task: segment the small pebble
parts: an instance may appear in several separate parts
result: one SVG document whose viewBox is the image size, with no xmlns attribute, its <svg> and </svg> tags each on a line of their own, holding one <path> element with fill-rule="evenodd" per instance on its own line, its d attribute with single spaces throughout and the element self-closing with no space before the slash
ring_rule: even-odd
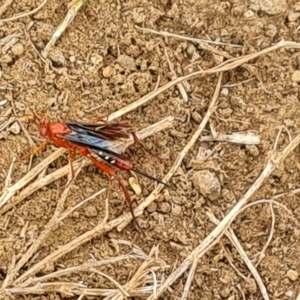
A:
<svg viewBox="0 0 300 300">
<path fill-rule="evenodd" d="M 119 55 L 118 59 L 117 57 L 117 61 L 122 67 L 122 68 L 130 70 L 136 70 L 136 67 L 134 59 L 129 56 L 125 55 Z"/>
<path fill-rule="evenodd" d="M 18 122 L 14 122 L 10 128 L 9 127 L 10 132 L 14 133 L 15 134 L 19 134 L 20 132 L 20 126 Z"/>
<path fill-rule="evenodd" d="M 221 194 L 221 186 L 219 181 L 215 174 L 207 170 L 200 170 L 202 171 L 198 171 L 193 174 L 193 182 L 194 186 L 199 188 L 200 193 L 205 197 L 207 197 L 211 200 L 213 201 L 217 199 Z"/>
<path fill-rule="evenodd" d="M 72 55 L 72 56 L 69 57 L 70 62 L 73 63 L 76 61 L 76 57 Z"/>
<path fill-rule="evenodd" d="M 230 293 L 230 289 L 228 287 L 224 287 L 220 292 L 220 294 L 222 298 L 226 298 L 227 299 L 229 297 Z"/>
<path fill-rule="evenodd" d="M 157 211 L 161 213 L 169 213 L 171 210 L 171 205 L 167 202 L 162 202 L 158 204 L 158 206 Z"/>
<path fill-rule="evenodd" d="M 298 81 L 296 82 L 300 81 L 300 70 L 296 70 L 293 74 L 292 77 L 292 81 Z"/>
<path fill-rule="evenodd" d="M 55 63 L 62 66 L 65 65 L 66 61 L 64 56 L 62 52 L 56 49 L 53 49 L 49 54 L 49 58 Z"/>
<path fill-rule="evenodd" d="M 96 207 L 89 205 L 91 206 L 87 206 L 85 209 L 85 216 L 88 217 L 96 217 L 98 215 L 98 211 L 97 211 Z"/>
<path fill-rule="evenodd" d="M 245 18 L 250 18 L 254 16 L 254 12 L 251 10 L 249 10 L 244 13 Z"/>
<path fill-rule="evenodd" d="M 98 65 L 102 63 L 103 61 L 103 57 L 100 55 L 96 53 L 92 53 L 90 59 L 93 64 Z"/>
<path fill-rule="evenodd" d="M 22 44 L 18 43 L 14 45 L 11 50 L 14 55 L 19 56 L 23 54 L 24 52 L 24 46 Z"/>
<path fill-rule="evenodd" d="M 177 205 L 173 203 L 172 204 L 172 215 L 174 216 L 178 216 L 180 215 L 182 210 L 181 206 Z"/>
<path fill-rule="evenodd" d="M 295 122 L 293 120 L 289 119 L 284 119 L 283 121 L 285 125 L 289 128 L 294 127 Z"/>
<path fill-rule="evenodd" d="M 292 298 L 293 296 L 293 291 L 289 290 L 290 291 L 286 291 L 285 294 L 287 297 Z"/>
<path fill-rule="evenodd" d="M 157 204 L 155 202 L 151 202 L 147 207 L 147 211 L 150 213 L 152 213 L 156 211 L 157 209 Z"/>
<path fill-rule="evenodd" d="M 287 274 L 287 276 L 291 281 L 295 281 L 298 280 L 299 275 L 297 271 L 290 269 L 289 271 L 288 269 L 286 276 Z"/>
<path fill-rule="evenodd" d="M 192 57 L 196 50 L 196 46 L 195 48 L 194 44 L 189 44 L 186 50 L 187 54 L 191 57 Z"/>
<path fill-rule="evenodd" d="M 290 22 L 294 22 L 299 18 L 300 14 L 292 11 L 291 10 L 288 14 L 288 21 Z"/>
<path fill-rule="evenodd" d="M 229 89 L 228 88 L 224 88 L 221 90 L 221 94 L 225 96 L 228 96 L 229 92 Z"/>
<path fill-rule="evenodd" d="M 107 78 L 108 78 L 109 76 L 110 78 L 113 73 L 113 68 L 110 66 L 108 66 L 104 68 L 102 72 L 103 76 Z"/>
</svg>

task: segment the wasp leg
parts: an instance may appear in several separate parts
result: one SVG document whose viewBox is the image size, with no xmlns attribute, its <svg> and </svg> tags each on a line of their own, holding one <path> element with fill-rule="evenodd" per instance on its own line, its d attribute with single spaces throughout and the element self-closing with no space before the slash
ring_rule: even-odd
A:
<svg viewBox="0 0 300 300">
<path fill-rule="evenodd" d="M 93 157 L 89 150 L 86 148 L 80 148 L 80 153 L 84 156 L 88 157 L 100 170 L 109 175 L 113 177 L 119 184 L 125 196 L 126 201 L 130 209 L 131 214 L 135 225 L 136 225 L 138 231 L 140 231 L 145 237 L 145 233 L 138 223 L 133 209 L 132 204 L 131 198 L 127 189 L 122 181 L 115 171 L 105 164 Z"/>
<path fill-rule="evenodd" d="M 20 160 L 26 159 L 35 154 L 41 151 L 49 142 L 47 139 L 46 141 L 44 141 L 41 145 L 36 148 L 36 149 L 20 158 Z"/>
</svg>

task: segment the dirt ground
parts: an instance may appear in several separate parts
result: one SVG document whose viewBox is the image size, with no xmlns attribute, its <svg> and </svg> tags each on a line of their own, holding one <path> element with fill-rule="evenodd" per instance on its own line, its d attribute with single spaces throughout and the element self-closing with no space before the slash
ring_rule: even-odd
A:
<svg viewBox="0 0 300 300">
<path fill-rule="evenodd" d="M 174 189 L 164 188 L 148 202 L 137 221 L 146 233 L 146 239 L 130 221 L 123 230 L 117 230 L 120 224 L 130 217 L 128 205 L 118 183 L 92 165 L 83 168 L 68 192 L 64 192 L 68 176 L 42 183 L 48 175 L 63 168 L 68 174 L 68 156 L 64 152 L 22 185 L 22 180 L 29 171 L 58 150 L 52 144 L 29 160 L 17 161 L 10 172 L 13 157 L 20 158 L 42 143 L 37 124 L 30 120 L 31 110 L 47 114 L 51 121 L 88 121 L 107 117 L 178 77 L 211 69 L 225 62 L 267 49 L 281 40 L 299 42 L 300 2 L 279 0 L 242 1 L 168 0 L 142 1 L 87 0 L 61 38 L 51 47 L 47 59 L 42 56 L 45 46 L 68 11 L 68 2 L 59 0 L 40 1 L 30 0 L 0 1 L 0 20 L 39 8 L 33 14 L 1 23 L 0 30 L 0 125 L 0 193 L 0 299 L 156 299 L 300 299 L 300 207 L 299 203 L 300 157 L 298 141 L 282 163 L 277 163 L 273 150 L 280 152 L 300 133 L 299 85 L 300 81 L 300 52 L 294 46 L 275 49 L 220 72 L 195 76 L 169 88 L 116 120 L 127 120 L 139 130 L 170 116 L 174 117 L 172 126 L 143 140 L 146 152 L 138 145 L 129 146 L 125 154 L 142 170 L 162 180 L 171 169 L 179 154 L 182 159 L 168 182 Z M 253 205 L 240 212 L 220 239 L 212 238 L 205 251 L 194 254 L 193 250 L 207 240 L 216 226 L 213 216 L 220 221 L 245 197 Z M 127 187 L 136 207 L 152 193 L 157 184 L 137 175 L 138 184 L 129 184 L 134 176 L 127 172 L 117 171 Z M 249 143 L 229 138 L 236 133 L 246 134 Z M 75 205 L 104 188 L 104 192 L 78 207 Z M 191 142 L 201 123 L 205 125 L 199 138 Z M 263 178 L 250 194 L 245 194 L 258 178 Z M 277 164 L 271 175 L 266 169 L 268 162 Z M 224 43 L 201 43 L 188 37 Z M 7 200 L 2 199 L 11 188 L 17 187 Z M 216 104 L 212 111 L 207 109 L 214 98 Z M 182 151 L 189 142 L 192 146 L 187 153 Z M 37 181 L 40 185 L 35 190 L 31 188 Z M 142 31 L 143 27 L 157 32 Z M 168 32 L 179 35 L 166 37 Z M 133 190 L 138 185 L 142 192 Z"/>
</svg>

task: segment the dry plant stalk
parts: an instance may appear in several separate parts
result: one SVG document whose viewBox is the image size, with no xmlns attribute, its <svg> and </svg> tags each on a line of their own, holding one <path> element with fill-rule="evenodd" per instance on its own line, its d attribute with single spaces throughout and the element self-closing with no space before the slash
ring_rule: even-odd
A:
<svg viewBox="0 0 300 300">
<path fill-rule="evenodd" d="M 59 39 L 66 29 L 71 23 L 75 17 L 79 10 L 85 2 L 87 0 L 73 0 L 68 6 L 68 11 L 65 17 L 61 23 L 59 25 L 53 34 L 51 38 L 45 47 L 41 54 L 42 54 L 43 58 L 47 58 L 49 52 L 56 42 Z"/>
</svg>

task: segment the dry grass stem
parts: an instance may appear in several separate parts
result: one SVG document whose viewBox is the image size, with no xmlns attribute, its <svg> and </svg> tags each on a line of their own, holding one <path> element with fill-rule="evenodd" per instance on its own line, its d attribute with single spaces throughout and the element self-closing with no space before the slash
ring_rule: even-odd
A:
<svg viewBox="0 0 300 300">
<path fill-rule="evenodd" d="M 188 295 L 192 281 L 194 277 L 195 272 L 197 267 L 198 262 L 199 261 L 195 260 L 192 265 L 190 269 L 188 277 L 184 287 L 183 292 L 181 299 L 181 300 L 185 300 L 188 299 Z"/>
<path fill-rule="evenodd" d="M 265 180 L 272 172 L 276 167 L 280 165 L 289 154 L 299 145 L 300 141 L 300 134 L 298 134 L 286 147 L 282 152 L 278 152 L 270 151 L 267 164 L 263 171 L 254 183 L 248 190 L 246 193 L 233 208 L 225 217 L 213 231 L 206 237 L 200 245 L 196 247 L 177 269 L 168 277 L 158 291 L 158 295 L 159 297 L 168 286 L 169 286 L 177 279 L 188 269 L 195 259 L 199 259 L 211 248 L 220 240 L 224 233 L 233 221 L 236 215 L 240 210 L 249 200 L 254 193 L 256 191 L 260 188 Z M 153 295 L 147 299 L 153 299 Z"/>
<path fill-rule="evenodd" d="M 143 31 L 148 33 L 152 33 L 158 35 L 160 35 L 166 37 L 174 37 L 174 38 L 186 40 L 194 42 L 201 44 L 212 44 L 221 46 L 222 45 L 229 45 L 236 48 L 240 48 L 243 46 L 231 44 L 220 42 L 213 41 L 200 39 L 194 38 L 189 37 L 171 33 L 164 31 L 158 31 L 150 29 L 140 27 L 136 25 L 135 24 L 135 28 Z"/>
<path fill-rule="evenodd" d="M 4 187 L 4 188 L 8 188 L 10 186 L 11 182 L 11 176 L 13 169 L 16 159 L 15 156 L 12 160 L 12 161 L 9 168 L 8 172 L 6 176 Z"/>
<path fill-rule="evenodd" d="M 20 14 L 9 18 L 4 19 L 0 19 L 0 23 L 3 22 L 7 22 L 19 19 L 20 18 L 21 18 L 34 14 L 40 10 L 47 2 L 47 0 L 44 0 L 38 7 L 33 10 L 29 12 Z"/>
<path fill-rule="evenodd" d="M 116 281 L 112 278 L 106 274 L 102 272 L 95 269 L 96 268 L 91 268 L 91 270 L 89 270 L 100 275 L 106 278 L 115 285 L 118 289 L 118 291 L 123 295 L 121 296 L 129 297 L 130 295 L 130 294 L 126 292 L 122 286 Z"/>
<path fill-rule="evenodd" d="M 170 60 L 167 50 L 167 49 L 164 45 L 164 50 L 167 61 L 169 65 L 170 70 L 173 75 L 173 79 L 176 79 L 177 77 L 177 75 L 174 69 L 172 62 Z M 188 96 L 182 83 L 181 82 L 177 84 L 177 86 L 182 97 L 185 103 L 186 102 L 188 101 Z M 156 88 L 157 90 L 157 87 Z"/>
<path fill-rule="evenodd" d="M 155 97 L 169 88 L 179 83 L 198 76 L 202 76 L 215 74 L 219 72 L 223 72 L 228 71 L 237 67 L 247 62 L 260 56 L 276 50 L 282 48 L 300 48 L 300 43 L 293 42 L 287 41 L 281 41 L 281 42 L 257 52 L 243 56 L 238 58 L 234 58 L 226 61 L 210 69 L 197 71 L 184 76 L 178 78 L 167 83 L 161 87 L 154 91 L 144 96 L 138 100 L 132 103 L 125 107 L 120 110 L 113 113 L 109 116 L 108 121 L 112 120 L 121 116 L 129 112 L 146 103 Z"/>
<path fill-rule="evenodd" d="M 59 219 L 58 217 L 59 222 L 66 218 L 73 212 L 81 206 L 87 202 L 97 197 L 104 192 L 105 192 L 106 189 L 102 189 L 97 192 L 89 197 L 85 199 L 76 205 L 74 207 L 70 208 L 60 215 Z"/>
<path fill-rule="evenodd" d="M 256 132 L 251 131 L 248 131 L 244 132 L 235 132 L 231 134 L 225 135 L 227 134 L 216 134 L 216 136 L 201 136 L 200 139 L 201 142 L 210 141 L 228 142 L 232 143 L 250 145 L 256 145 L 260 144 L 260 136 L 255 133 Z"/>
<path fill-rule="evenodd" d="M 259 254 L 258 260 L 255 264 L 256 269 L 260 263 L 265 256 L 266 249 L 267 249 L 272 240 L 274 234 L 275 226 L 275 216 L 273 206 L 271 202 L 270 204 L 269 204 L 272 217 L 272 221 L 270 233 L 266 244 L 264 246 L 262 250 Z"/>
</svg>

